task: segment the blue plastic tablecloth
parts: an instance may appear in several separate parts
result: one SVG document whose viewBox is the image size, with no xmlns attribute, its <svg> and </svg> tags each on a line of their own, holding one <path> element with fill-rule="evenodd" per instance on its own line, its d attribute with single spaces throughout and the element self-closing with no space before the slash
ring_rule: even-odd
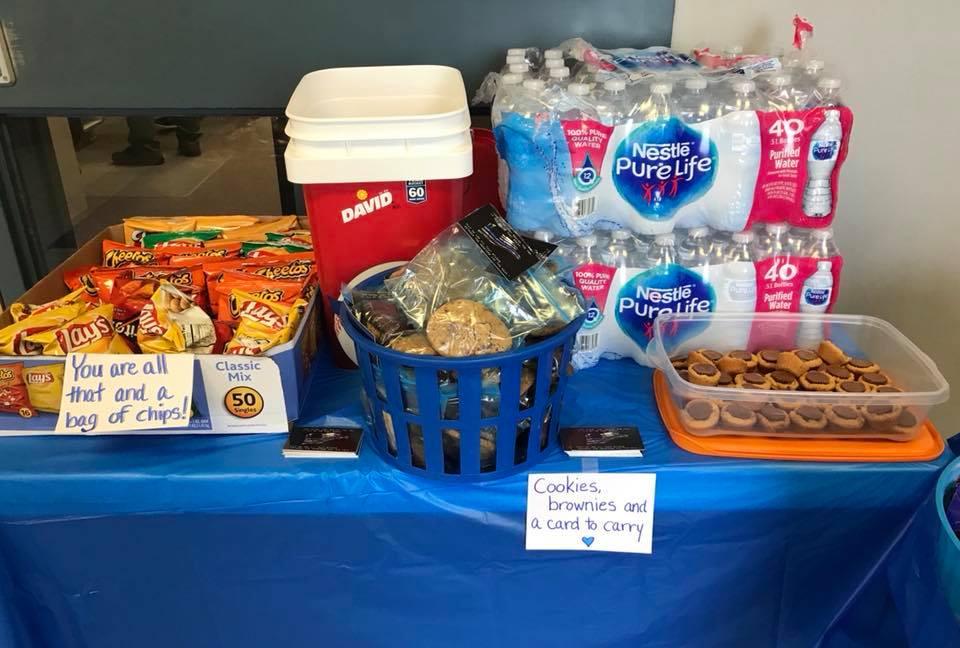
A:
<svg viewBox="0 0 960 648">
<path fill-rule="evenodd" d="M 556 451 L 536 471 L 657 472 L 653 555 L 524 551 L 525 474 L 477 485 L 438 483 L 393 470 L 368 446 L 357 461 L 284 460 L 279 436 L 0 438 L 0 644 L 64 648 L 326 646 L 697 646 L 902 646 L 903 638 L 876 621 L 871 631 L 838 635 L 835 626 L 885 558 L 950 457 L 922 464 L 824 464 L 718 459 L 688 454 L 669 441 L 653 403 L 650 371 L 623 360 L 603 363 L 572 378 L 562 414 L 564 424 L 636 424 L 648 446 L 644 459 L 573 460 Z M 321 365 L 314 380 L 307 417 L 357 412 L 356 375 Z"/>
</svg>

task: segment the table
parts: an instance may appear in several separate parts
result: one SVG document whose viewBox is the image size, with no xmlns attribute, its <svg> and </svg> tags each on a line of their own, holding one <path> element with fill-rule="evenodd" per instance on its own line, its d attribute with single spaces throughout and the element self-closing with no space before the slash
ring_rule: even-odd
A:
<svg viewBox="0 0 960 648">
<path fill-rule="evenodd" d="M 650 471 L 658 473 L 653 555 L 524 551 L 525 473 L 492 482 L 462 485 L 430 481 L 390 469 L 369 445 L 357 461 L 283 460 L 280 436 L 17 438 L 0 440 L 0 645 L 112 648 L 144 647 L 349 646 L 712 646 L 892 646 L 897 637 L 861 637 L 839 636 L 832 626 L 876 567 L 931 489 L 950 452 L 933 462 L 898 464 L 822 464 L 721 459 L 691 455 L 671 444 L 652 402 L 650 371 L 628 361 L 608 362 L 572 377 L 561 417 L 565 424 L 637 424 L 648 447 L 644 459 L 570 459 L 557 450 L 536 471 Z M 359 414 L 356 375 L 321 363 L 315 372 L 306 418 L 317 420 L 330 413 L 349 418 Z"/>
</svg>

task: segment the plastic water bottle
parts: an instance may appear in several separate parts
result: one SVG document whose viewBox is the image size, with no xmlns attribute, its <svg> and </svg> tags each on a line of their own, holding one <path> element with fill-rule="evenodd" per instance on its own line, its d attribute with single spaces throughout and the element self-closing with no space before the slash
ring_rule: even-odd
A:
<svg viewBox="0 0 960 648">
<path fill-rule="evenodd" d="M 793 255 L 798 252 L 792 247 L 789 241 L 789 234 L 790 230 L 788 224 L 784 222 L 778 223 L 769 223 L 765 225 L 762 237 L 756 240 L 755 252 L 758 260 L 773 258 L 778 256 Z"/>
<path fill-rule="evenodd" d="M 832 261 L 818 261 L 816 272 L 810 275 L 804 282 L 801 292 L 799 308 L 802 313 L 825 313 L 830 305 L 833 287 Z"/>
<path fill-rule="evenodd" d="M 698 123 L 711 119 L 713 110 L 707 90 L 708 86 L 706 79 L 699 77 L 693 77 L 685 80 L 683 86 L 683 91 L 677 102 L 677 114 L 685 123 Z"/>
<path fill-rule="evenodd" d="M 514 111 L 523 78 L 520 74 L 509 73 L 502 76 L 491 109 L 491 123 L 494 129 L 502 122 L 504 113 Z M 498 152 L 498 188 L 501 204 L 505 205 L 508 191 L 509 179 L 509 167 L 507 161 L 501 158 Z"/>
<path fill-rule="evenodd" d="M 600 254 L 598 247 L 598 237 L 594 234 L 590 234 L 581 236 L 575 238 L 576 248 L 573 254 L 574 267 L 579 267 L 586 264 L 595 263 L 601 261 Z"/>
<path fill-rule="evenodd" d="M 596 107 L 592 95 L 592 87 L 584 83 L 569 83 L 566 88 L 567 95 L 560 104 L 561 108 L 572 109 L 579 111 L 587 118 L 596 118 Z"/>
<path fill-rule="evenodd" d="M 673 88 L 671 82 L 657 81 L 650 85 L 650 96 L 635 106 L 630 112 L 629 117 L 640 118 L 646 121 L 655 121 L 668 119 L 677 112 L 671 96 Z"/>
<path fill-rule="evenodd" d="M 709 264 L 710 260 L 710 249 L 711 245 L 710 234 L 710 229 L 707 227 L 696 227 L 688 230 L 678 246 L 678 255 L 681 265 L 692 268 Z"/>
<path fill-rule="evenodd" d="M 662 265 L 676 264 L 678 259 L 675 235 L 672 233 L 665 233 L 656 235 L 652 244 L 649 249 L 645 260 L 647 265 L 651 267 Z"/>
<path fill-rule="evenodd" d="M 710 242 L 709 255 L 709 264 L 713 266 L 717 266 L 726 262 L 727 250 L 730 244 L 730 240 L 721 232 L 714 232 Z"/>
<path fill-rule="evenodd" d="M 517 56 L 526 57 L 527 52 L 528 48 L 509 48 L 507 51 L 507 56 Z"/>
<path fill-rule="evenodd" d="M 750 231 L 732 233 L 731 243 L 727 252 L 724 266 L 723 305 L 724 310 L 735 312 L 751 312 L 755 311 L 757 293 L 754 261 L 755 257 L 753 249 L 754 234 Z"/>
<path fill-rule="evenodd" d="M 792 77 L 788 74 L 778 74 L 769 78 L 768 82 L 767 97 L 770 109 L 778 111 L 791 111 L 796 109 L 795 94 L 792 81 Z"/>
<path fill-rule="evenodd" d="M 623 122 L 626 114 L 626 85 L 625 81 L 618 79 L 607 80 L 603 85 L 597 101 L 597 112 L 600 120 L 604 125 L 615 126 Z"/>
<path fill-rule="evenodd" d="M 616 268 L 623 267 L 627 267 L 634 258 L 635 254 L 635 247 L 632 234 L 627 230 L 626 229 L 615 230 L 610 233 L 610 242 L 602 256 L 604 262 L 608 265 Z"/>
<path fill-rule="evenodd" d="M 809 235 L 810 229 L 795 227 L 789 230 L 787 237 L 787 244 L 789 253 L 800 256 L 806 255 L 811 245 L 811 240 Z"/>
<path fill-rule="evenodd" d="M 807 178 L 803 194 L 803 213 L 811 217 L 825 217 L 832 211 L 832 197 L 831 176 L 836 163 L 842 138 L 842 129 L 839 110 L 828 110 L 824 112 L 826 118 L 812 136 L 807 159 Z"/>
<path fill-rule="evenodd" d="M 831 259 L 839 255 L 840 251 L 834 239 L 833 229 L 829 228 L 823 228 L 821 229 L 814 229 L 809 232 L 810 245 L 806 252 L 808 257 L 819 259 Z"/>
<path fill-rule="evenodd" d="M 525 63 L 517 63 L 511 64 L 507 66 L 507 73 L 512 74 L 517 74 L 523 77 L 528 77 L 529 75 L 530 67 L 528 63 L 524 62 Z"/>
<path fill-rule="evenodd" d="M 546 59 L 544 63 L 542 70 L 542 74 L 544 78 L 549 78 L 550 70 L 558 68 L 564 68 L 566 67 L 562 59 Z"/>
<path fill-rule="evenodd" d="M 840 89 L 842 84 L 840 79 L 833 77 L 824 77 L 818 81 L 816 90 L 810 98 L 807 105 L 808 108 L 819 107 L 834 107 L 841 106 Z"/>
<path fill-rule="evenodd" d="M 563 51 L 559 49 L 548 49 L 543 51 L 543 55 L 544 61 L 555 60 L 563 61 Z"/>
<path fill-rule="evenodd" d="M 554 67 L 549 69 L 547 85 L 550 89 L 563 88 L 568 83 L 570 75 L 570 70 L 565 66 L 558 67 Z"/>
<path fill-rule="evenodd" d="M 529 64 L 524 55 L 508 55 L 506 58 L 506 65 L 511 65 L 516 64 L 527 65 Z"/>
<path fill-rule="evenodd" d="M 756 85 L 754 81 L 747 79 L 738 79 L 729 83 L 733 93 L 724 112 L 751 111 L 761 109 L 756 92 Z"/>
</svg>

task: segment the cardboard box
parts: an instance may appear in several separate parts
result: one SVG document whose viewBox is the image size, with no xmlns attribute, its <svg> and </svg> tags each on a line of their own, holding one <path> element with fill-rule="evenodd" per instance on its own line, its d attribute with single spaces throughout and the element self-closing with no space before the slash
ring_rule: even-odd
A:
<svg viewBox="0 0 960 648">
<path fill-rule="evenodd" d="M 312 362 L 317 349 L 317 294 L 309 303 L 296 333 L 290 341 L 258 356 L 218 355 L 226 362 L 237 363 L 252 359 L 265 360 L 276 364 L 279 384 L 275 389 L 282 390 L 288 421 L 297 420 L 307 390 Z M 113 225 L 101 231 L 15 301 L 21 303 L 40 304 L 62 297 L 69 292 L 62 278 L 65 272 L 80 267 L 101 264 L 103 240 L 124 241 L 123 225 Z M 174 430 L 139 431 L 135 434 L 254 433 L 266 432 L 287 433 L 287 428 L 271 430 L 259 429 L 249 419 L 236 426 L 224 424 L 221 417 L 212 414 L 218 407 L 217 398 L 208 396 L 199 359 L 194 366 L 193 411 L 189 427 Z M 34 417 L 26 418 L 14 413 L 0 412 L 0 435 L 53 434 L 58 415 L 50 412 L 38 412 Z M 0 368 L 7 363 L 22 363 L 27 367 L 65 362 L 64 356 L 0 356 Z M 0 313 L 0 327 L 9 326 L 13 321 L 9 308 Z M 271 392 L 275 386 L 269 385 L 267 392 Z"/>
</svg>

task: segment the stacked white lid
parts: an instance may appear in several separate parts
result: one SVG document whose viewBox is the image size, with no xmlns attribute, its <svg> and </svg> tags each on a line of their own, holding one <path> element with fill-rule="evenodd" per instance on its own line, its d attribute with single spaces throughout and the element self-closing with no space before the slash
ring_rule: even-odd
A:
<svg viewBox="0 0 960 648">
<path fill-rule="evenodd" d="M 462 178 L 472 174 L 472 152 L 469 111 L 462 76 L 458 70 L 446 66 L 416 65 L 324 69 L 310 73 L 301 79 L 286 108 L 288 145 L 285 155 L 287 175 L 291 182 L 302 184 Z"/>
</svg>

